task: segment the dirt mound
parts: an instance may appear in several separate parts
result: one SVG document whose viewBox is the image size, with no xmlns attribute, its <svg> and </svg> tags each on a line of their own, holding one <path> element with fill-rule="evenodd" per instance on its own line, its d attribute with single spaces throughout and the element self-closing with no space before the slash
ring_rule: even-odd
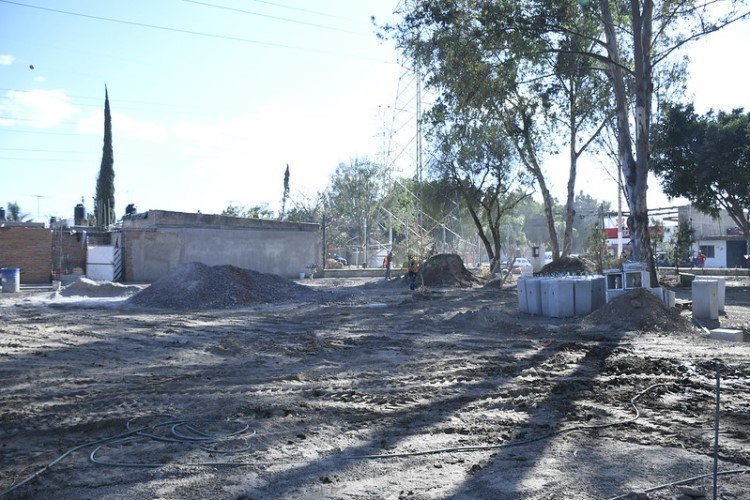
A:
<svg viewBox="0 0 750 500">
<path fill-rule="evenodd" d="M 596 265 L 589 260 L 581 257 L 568 257 L 566 256 L 545 265 L 537 274 L 540 275 L 554 275 L 569 274 L 573 275 L 590 274 L 596 272 Z"/>
<path fill-rule="evenodd" d="M 431 257 L 425 262 L 421 271 L 423 281 L 425 286 L 447 286 L 470 287 L 484 282 L 467 269 L 466 269 L 461 258 L 456 254 L 438 254 Z"/>
<path fill-rule="evenodd" d="M 85 297 L 95 297 L 99 298 L 106 297 L 110 298 L 117 297 L 123 297 L 135 294 L 140 292 L 141 288 L 133 285 L 126 285 L 105 281 L 96 281 L 84 277 L 77 280 L 64 288 L 60 293 L 61 296 L 66 297 L 78 296 Z"/>
<path fill-rule="evenodd" d="M 636 288 L 612 300 L 604 306 L 585 317 L 585 321 L 597 325 L 606 324 L 616 328 L 625 330 L 660 331 L 693 330 L 692 325 L 689 320 L 680 316 L 678 310 L 671 310 L 659 299 L 644 288 Z"/>
<path fill-rule="evenodd" d="M 211 267 L 197 262 L 192 262 L 179 266 L 138 294 L 128 299 L 127 303 L 139 307 L 184 310 L 213 309 L 222 309 L 259 303 L 280 302 L 309 299 L 316 293 L 308 288 L 276 275 L 261 273 L 228 265 Z"/>
</svg>

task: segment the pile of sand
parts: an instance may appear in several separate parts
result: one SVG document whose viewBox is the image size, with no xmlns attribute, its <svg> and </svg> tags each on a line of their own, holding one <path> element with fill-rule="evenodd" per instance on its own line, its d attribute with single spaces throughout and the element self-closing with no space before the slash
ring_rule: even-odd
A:
<svg viewBox="0 0 750 500">
<path fill-rule="evenodd" d="M 466 269 L 461 258 L 456 254 L 438 254 L 429 258 L 424 264 L 421 271 L 423 281 L 425 286 L 438 286 L 471 287 L 483 283 L 482 280 Z"/>
<path fill-rule="evenodd" d="M 644 288 L 636 288 L 612 300 L 604 306 L 585 317 L 586 322 L 596 325 L 606 324 L 621 330 L 658 331 L 693 331 L 693 326 L 687 318 L 682 318 L 676 309 L 670 310 L 663 301 L 656 297 Z"/>
<path fill-rule="evenodd" d="M 107 298 L 124 297 L 135 294 L 141 291 L 140 287 L 132 285 L 126 285 L 105 281 L 97 281 L 82 277 L 64 288 L 60 291 L 60 295 L 64 297 L 71 297 L 76 296 L 94 298 Z"/>
<path fill-rule="evenodd" d="M 128 299 L 127 303 L 138 307 L 181 310 L 222 309 L 260 303 L 303 301 L 316 296 L 316 292 L 304 286 L 276 275 L 261 273 L 228 265 L 211 267 L 197 262 L 192 262 L 179 266 L 138 294 Z"/>
<path fill-rule="evenodd" d="M 540 275 L 581 275 L 596 273 L 596 265 L 589 260 L 581 257 L 570 257 L 566 256 L 545 265 L 537 274 Z"/>
</svg>

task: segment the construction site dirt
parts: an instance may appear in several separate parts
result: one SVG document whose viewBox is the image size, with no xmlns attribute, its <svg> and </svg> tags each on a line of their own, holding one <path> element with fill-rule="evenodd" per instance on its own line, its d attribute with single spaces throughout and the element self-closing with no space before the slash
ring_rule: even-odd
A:
<svg viewBox="0 0 750 500">
<path fill-rule="evenodd" d="M 716 369 L 720 368 L 721 386 L 718 470 L 734 472 L 718 476 L 719 499 L 749 499 L 750 469 L 750 343 L 713 340 L 689 322 L 689 310 L 681 313 L 683 320 L 628 328 L 627 318 L 608 323 L 582 318 L 556 319 L 519 314 L 513 277 L 502 287 L 408 289 L 402 280 L 303 280 L 310 293 L 297 291 L 288 298 L 212 309 L 154 309 L 106 299 L 87 300 L 54 296 L 47 290 L 0 295 L 0 490 L 9 498 L 216 498 L 239 499 L 294 498 L 406 498 L 593 499 L 617 497 L 659 499 L 712 495 Z M 748 331 L 750 320 L 750 281 L 729 278 L 722 327 Z M 662 486 L 696 476 L 706 476 L 684 485 Z M 678 296 L 689 297 L 688 289 L 677 289 Z"/>
</svg>

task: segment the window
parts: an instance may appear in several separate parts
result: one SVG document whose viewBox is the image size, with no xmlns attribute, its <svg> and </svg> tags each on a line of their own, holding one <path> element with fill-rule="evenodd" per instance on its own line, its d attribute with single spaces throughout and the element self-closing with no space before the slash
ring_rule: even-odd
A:
<svg viewBox="0 0 750 500">
<path fill-rule="evenodd" d="M 702 251 L 707 258 L 714 258 L 715 256 L 715 249 L 714 245 L 701 245 L 700 247 L 700 251 Z"/>
</svg>

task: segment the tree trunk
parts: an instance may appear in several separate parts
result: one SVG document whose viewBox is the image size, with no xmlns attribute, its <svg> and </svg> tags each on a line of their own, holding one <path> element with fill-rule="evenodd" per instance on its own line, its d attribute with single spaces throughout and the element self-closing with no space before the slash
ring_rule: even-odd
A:
<svg viewBox="0 0 750 500">
<path fill-rule="evenodd" d="M 577 170 L 577 164 L 578 154 L 576 150 L 577 132 L 577 116 L 575 110 L 575 94 L 574 83 L 571 78 L 570 87 L 569 107 L 570 119 L 570 126 L 569 151 L 570 159 L 569 176 L 567 186 L 567 195 L 564 232 L 563 241 L 562 256 L 568 256 L 572 251 L 572 236 L 575 213 L 574 206 L 575 186 Z"/>
<path fill-rule="evenodd" d="M 614 91 L 616 109 L 618 152 L 620 159 L 630 211 L 633 218 L 633 226 L 631 238 L 634 258 L 648 266 L 652 284 L 656 284 L 656 271 L 654 265 L 648 225 L 649 221 L 646 195 L 649 164 L 649 135 L 652 83 L 650 56 L 651 34 L 651 13 L 653 6 L 653 0 L 643 0 L 643 13 L 640 8 L 640 0 L 631 0 L 631 24 L 633 36 L 635 90 L 636 94 L 635 106 L 636 154 L 634 158 L 628 116 L 628 102 L 623 69 L 620 62 L 619 48 L 609 0 L 599 0 L 609 60 L 609 75 Z"/>
<path fill-rule="evenodd" d="M 529 120 L 521 110 L 523 126 L 520 130 L 523 136 L 523 144 L 519 145 L 516 141 L 512 141 L 522 160 L 525 165 L 535 178 L 538 184 L 542 195 L 546 220 L 550 239 L 552 255 L 553 260 L 558 260 L 560 255 L 560 249 L 554 222 L 553 207 L 554 203 L 550 192 L 546 185 L 545 179 L 535 155 L 529 128 Z"/>
</svg>

